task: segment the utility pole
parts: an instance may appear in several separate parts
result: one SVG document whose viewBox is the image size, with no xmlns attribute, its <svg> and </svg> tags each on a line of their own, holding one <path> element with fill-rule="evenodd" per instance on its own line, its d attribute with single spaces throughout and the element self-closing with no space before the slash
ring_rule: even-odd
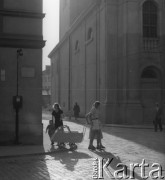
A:
<svg viewBox="0 0 165 180">
<path fill-rule="evenodd" d="M 18 49 L 17 52 L 17 65 L 16 72 L 17 70 L 16 75 L 16 96 L 13 97 L 13 103 L 15 110 L 16 114 L 15 119 L 15 144 L 17 144 L 18 146 L 19 142 L 19 109 L 21 108 L 22 104 L 22 98 L 23 97 L 19 96 L 19 73 L 18 75 L 19 69 L 19 60 L 20 56 L 23 56 L 23 52 L 22 49 Z"/>
</svg>

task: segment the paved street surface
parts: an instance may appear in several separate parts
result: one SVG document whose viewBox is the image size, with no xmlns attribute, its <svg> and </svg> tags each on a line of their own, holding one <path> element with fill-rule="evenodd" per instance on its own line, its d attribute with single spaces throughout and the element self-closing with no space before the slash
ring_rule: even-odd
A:
<svg viewBox="0 0 165 180">
<path fill-rule="evenodd" d="M 106 147 L 105 152 L 92 152 L 87 149 L 89 140 L 88 141 L 89 128 L 87 127 L 84 139 L 82 143 L 78 144 L 78 149 L 75 151 L 62 150 L 54 151 L 58 148 L 55 144 L 52 148 L 53 153 L 45 155 L 31 155 L 29 156 L 0 158 L 0 180 L 91 180 L 94 173 L 93 168 L 94 168 L 93 164 L 96 157 L 100 159 L 105 158 L 104 164 L 108 159 L 113 159 L 107 168 L 106 173 L 103 169 L 103 176 L 105 180 L 112 179 L 112 175 L 117 169 L 117 164 L 120 163 L 127 165 L 128 169 L 128 176 L 130 172 L 130 163 L 137 163 L 141 164 L 143 159 L 145 159 L 145 162 L 150 166 L 145 168 L 145 175 L 149 175 L 150 171 L 157 168 L 152 167 L 153 163 L 159 163 L 162 167 L 162 175 L 165 175 L 165 132 L 159 132 L 155 133 L 152 129 L 141 129 L 113 127 L 103 127 L 103 134 L 104 138 L 102 142 Z M 64 124 L 68 125 L 73 130 L 77 130 L 82 133 L 83 127 L 80 123 L 64 121 Z M 141 168 L 137 167 L 135 170 L 135 179 L 140 180 L 142 179 L 141 174 Z M 49 137 L 44 133 L 44 144 L 50 144 Z M 44 132 L 47 125 L 48 121 L 43 121 L 44 125 Z M 96 145 L 96 142 L 93 143 Z M 151 178 L 147 178 L 150 180 Z"/>
</svg>

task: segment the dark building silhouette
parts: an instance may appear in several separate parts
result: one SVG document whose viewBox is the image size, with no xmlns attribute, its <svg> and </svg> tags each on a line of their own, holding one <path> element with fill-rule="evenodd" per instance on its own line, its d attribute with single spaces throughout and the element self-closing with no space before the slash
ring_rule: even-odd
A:
<svg viewBox="0 0 165 180">
<path fill-rule="evenodd" d="M 42 0 L 1 0 L 0 3 L 0 125 L 0 142 L 13 142 L 15 138 L 16 114 L 16 108 L 13 107 L 13 96 L 22 96 L 22 107 L 19 108 L 18 116 L 19 120 L 18 125 L 18 135 L 19 141 L 25 144 L 42 144 L 42 134 L 43 130 L 42 123 L 42 49 L 46 43 L 43 41 L 42 30 L 42 22 L 44 15 L 42 12 Z M 18 102 L 20 102 L 18 98 L 14 99 Z"/>
</svg>

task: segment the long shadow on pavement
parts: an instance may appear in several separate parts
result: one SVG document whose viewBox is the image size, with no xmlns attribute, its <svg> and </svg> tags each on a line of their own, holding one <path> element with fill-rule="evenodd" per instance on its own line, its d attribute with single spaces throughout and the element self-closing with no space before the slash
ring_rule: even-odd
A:
<svg viewBox="0 0 165 180">
<path fill-rule="evenodd" d="M 47 165 L 44 159 L 44 156 L 30 156 L 26 157 L 12 157 L 10 158 L 0 159 L 0 171 L 1 179 L 8 179 L 13 180 L 11 179 L 23 180 L 21 179 L 28 180 L 35 180 L 40 179 L 51 180 Z"/>
<path fill-rule="evenodd" d="M 60 161 L 61 164 L 65 165 L 65 168 L 70 171 L 74 171 L 75 169 L 75 165 L 78 163 L 79 159 L 89 159 L 92 157 L 87 154 L 83 152 L 73 151 L 64 151 L 61 155 L 60 152 L 57 156 L 57 154 L 50 154 L 50 156 L 54 158 L 56 160 Z"/>
<path fill-rule="evenodd" d="M 114 177 L 114 171 L 121 170 L 124 165 L 119 157 L 112 154 L 112 153 L 105 151 L 100 152 L 96 151 L 94 153 L 101 157 L 105 159 L 105 164 L 109 158 L 110 162 L 110 164 L 109 164 L 107 168 L 108 168 L 110 176 Z M 142 180 L 142 179 L 138 174 L 134 172 L 134 178 L 132 179 Z M 127 167 L 126 165 L 127 169 L 125 176 L 126 174 L 129 178 L 131 172 L 130 171 L 128 168 L 128 165 Z M 119 166 L 117 165 L 122 164 L 122 166 Z M 120 173 L 119 175 L 121 175 Z M 108 167 L 111 167 L 109 168 Z"/>
</svg>

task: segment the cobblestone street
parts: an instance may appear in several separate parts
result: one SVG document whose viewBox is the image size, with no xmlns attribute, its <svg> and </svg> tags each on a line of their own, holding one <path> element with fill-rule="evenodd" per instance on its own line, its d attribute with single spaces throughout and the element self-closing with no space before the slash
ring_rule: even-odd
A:
<svg viewBox="0 0 165 180">
<path fill-rule="evenodd" d="M 51 153 L 47 155 L 31 155 L 20 157 L 16 157 L 0 158 L 0 180 L 41 180 L 39 179 L 47 180 L 88 180 L 92 179 L 93 172 L 93 168 L 92 164 L 95 158 L 109 158 L 113 160 L 108 167 L 109 172 L 113 173 L 117 168 L 117 164 L 120 163 L 127 165 L 129 174 L 129 169 L 130 163 L 137 163 L 141 164 L 143 159 L 145 159 L 145 162 L 149 164 L 149 167 L 145 168 L 145 174 L 148 175 L 150 170 L 154 169 L 150 166 L 154 163 L 159 163 L 162 167 L 162 173 L 165 177 L 165 145 L 164 141 L 165 137 L 165 132 L 159 132 L 155 133 L 152 129 L 136 129 L 113 127 L 103 127 L 103 137 L 104 135 L 103 143 L 106 147 L 105 152 L 92 152 L 87 149 L 89 140 L 88 139 L 88 135 L 89 131 L 88 126 L 86 132 L 83 143 L 78 144 L 78 149 L 75 151 L 70 151 L 66 150 L 59 152 Z M 67 125 L 73 130 L 77 130 L 81 133 L 83 126 L 74 122 L 63 121 Z M 135 168 L 135 179 L 142 180 L 140 168 Z M 103 171 L 103 176 L 105 180 L 112 179 L 109 174 Z M 48 134 L 44 134 L 44 143 L 51 144 L 47 135 Z M 44 132 L 48 122 L 44 120 Z M 55 145 L 51 148 L 57 148 Z"/>
</svg>

